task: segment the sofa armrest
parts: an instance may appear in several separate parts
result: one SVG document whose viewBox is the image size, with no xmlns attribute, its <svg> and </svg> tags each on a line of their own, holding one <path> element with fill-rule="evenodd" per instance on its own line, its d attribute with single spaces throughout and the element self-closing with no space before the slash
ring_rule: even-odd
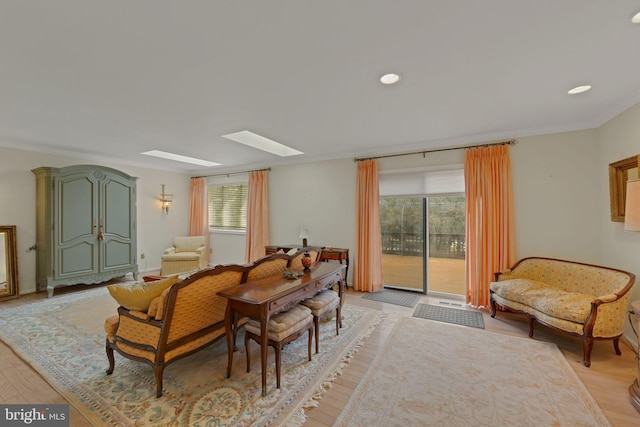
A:
<svg viewBox="0 0 640 427">
<path fill-rule="evenodd" d="M 494 281 L 505 280 L 507 280 L 512 277 L 506 277 L 509 276 L 512 272 L 513 271 L 509 268 L 506 269 L 498 272 L 494 272 Z M 504 277 L 501 276 L 506 276 Z"/>
<path fill-rule="evenodd" d="M 118 307 L 119 320 L 117 329 L 115 335 L 114 341 L 121 341 L 125 342 L 129 345 L 141 348 L 150 347 L 157 349 L 161 332 L 162 322 L 145 316 L 147 318 L 140 318 L 137 313 L 144 314 L 139 312 L 133 312 L 123 307 Z"/>
<path fill-rule="evenodd" d="M 175 247 L 171 247 L 171 248 L 164 249 L 163 254 L 164 255 L 166 255 L 171 254 L 176 252 L 176 248 Z"/>
<path fill-rule="evenodd" d="M 609 295 L 599 296 L 596 299 L 596 301 L 600 301 L 602 303 L 607 303 L 616 301 L 619 297 L 617 294 L 607 294 Z"/>
</svg>

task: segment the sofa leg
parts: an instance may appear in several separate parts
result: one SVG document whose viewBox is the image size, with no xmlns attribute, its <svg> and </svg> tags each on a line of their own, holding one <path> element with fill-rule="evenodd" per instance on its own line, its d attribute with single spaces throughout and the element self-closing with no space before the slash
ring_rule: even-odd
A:
<svg viewBox="0 0 640 427">
<path fill-rule="evenodd" d="M 496 318 L 495 317 L 497 309 L 496 307 L 496 303 L 492 296 L 490 298 L 490 315 L 492 318 Z"/>
<path fill-rule="evenodd" d="M 164 365 L 156 365 L 154 368 L 156 380 L 156 397 L 162 397 L 163 393 L 162 389 L 163 385 L 163 373 Z"/>
<path fill-rule="evenodd" d="M 619 337 L 617 337 L 613 339 L 613 341 L 614 349 L 616 353 L 616 355 L 620 356 L 621 354 L 621 352 L 619 346 Z"/>
<path fill-rule="evenodd" d="M 529 332 L 528 336 L 531 338 L 533 337 L 534 331 L 534 325 L 535 319 L 531 316 L 527 314 L 527 316 L 529 327 Z"/>
<path fill-rule="evenodd" d="M 111 375 L 113 373 L 115 365 L 114 354 L 113 348 L 110 345 L 109 341 L 107 339 L 106 341 L 106 353 L 109 363 L 109 367 L 106 372 L 107 375 Z"/>
<path fill-rule="evenodd" d="M 591 362 L 590 361 L 591 352 L 593 347 L 593 338 L 587 337 L 583 337 L 583 365 L 586 367 L 590 367 Z"/>
</svg>

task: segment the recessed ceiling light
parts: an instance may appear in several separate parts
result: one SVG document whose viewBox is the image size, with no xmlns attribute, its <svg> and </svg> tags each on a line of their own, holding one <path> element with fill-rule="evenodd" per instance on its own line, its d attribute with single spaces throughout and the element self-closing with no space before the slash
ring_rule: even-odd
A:
<svg viewBox="0 0 640 427">
<path fill-rule="evenodd" d="M 392 73 L 391 73 L 381 76 L 380 79 L 381 83 L 388 85 L 396 83 L 400 80 L 400 76 L 396 74 Z"/>
<path fill-rule="evenodd" d="M 578 86 L 571 89 L 567 92 L 567 93 L 571 95 L 576 94 L 582 93 L 587 91 L 591 89 L 591 86 L 589 85 L 581 85 L 583 86 Z"/>
<path fill-rule="evenodd" d="M 631 22 L 634 23 L 640 23 L 640 12 L 638 12 L 632 17 Z"/>
<path fill-rule="evenodd" d="M 146 151 L 141 154 L 160 158 L 193 164 L 203 166 L 219 166 L 222 164 L 218 163 L 209 161 L 176 154 L 157 150 Z"/>
<path fill-rule="evenodd" d="M 262 136 L 246 130 L 234 133 L 221 136 L 222 137 L 248 146 L 283 157 L 295 155 L 304 154 L 303 152 L 297 150 L 272 140 Z"/>
</svg>

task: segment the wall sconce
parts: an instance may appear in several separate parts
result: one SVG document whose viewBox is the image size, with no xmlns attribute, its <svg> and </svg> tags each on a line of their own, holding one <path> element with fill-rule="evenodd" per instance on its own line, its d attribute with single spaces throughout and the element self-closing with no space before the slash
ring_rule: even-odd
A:
<svg viewBox="0 0 640 427">
<path fill-rule="evenodd" d="M 299 238 L 303 239 L 303 247 L 307 247 L 307 239 L 309 236 L 309 232 L 308 228 L 304 228 L 303 226 L 300 231 Z"/>
<path fill-rule="evenodd" d="M 167 214 L 171 205 L 173 196 L 174 195 L 165 193 L 165 185 L 161 184 L 162 188 L 162 192 L 160 197 L 162 210 Z"/>
</svg>

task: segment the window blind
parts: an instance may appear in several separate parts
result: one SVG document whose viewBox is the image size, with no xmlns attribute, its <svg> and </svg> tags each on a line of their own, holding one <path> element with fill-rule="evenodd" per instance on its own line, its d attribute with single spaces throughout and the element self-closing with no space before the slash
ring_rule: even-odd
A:
<svg viewBox="0 0 640 427">
<path fill-rule="evenodd" d="M 379 192 L 381 197 L 388 196 L 411 196 L 445 194 L 455 194 L 464 193 L 465 189 L 464 178 L 464 172 L 462 168 L 438 170 L 423 170 L 419 171 L 413 170 L 407 171 L 381 172 L 379 176 Z"/>
<path fill-rule="evenodd" d="M 208 190 L 208 202 L 209 228 L 232 230 L 246 230 L 247 212 L 247 204 L 248 188 L 247 184 L 239 184 L 235 185 L 209 185 Z"/>
</svg>

